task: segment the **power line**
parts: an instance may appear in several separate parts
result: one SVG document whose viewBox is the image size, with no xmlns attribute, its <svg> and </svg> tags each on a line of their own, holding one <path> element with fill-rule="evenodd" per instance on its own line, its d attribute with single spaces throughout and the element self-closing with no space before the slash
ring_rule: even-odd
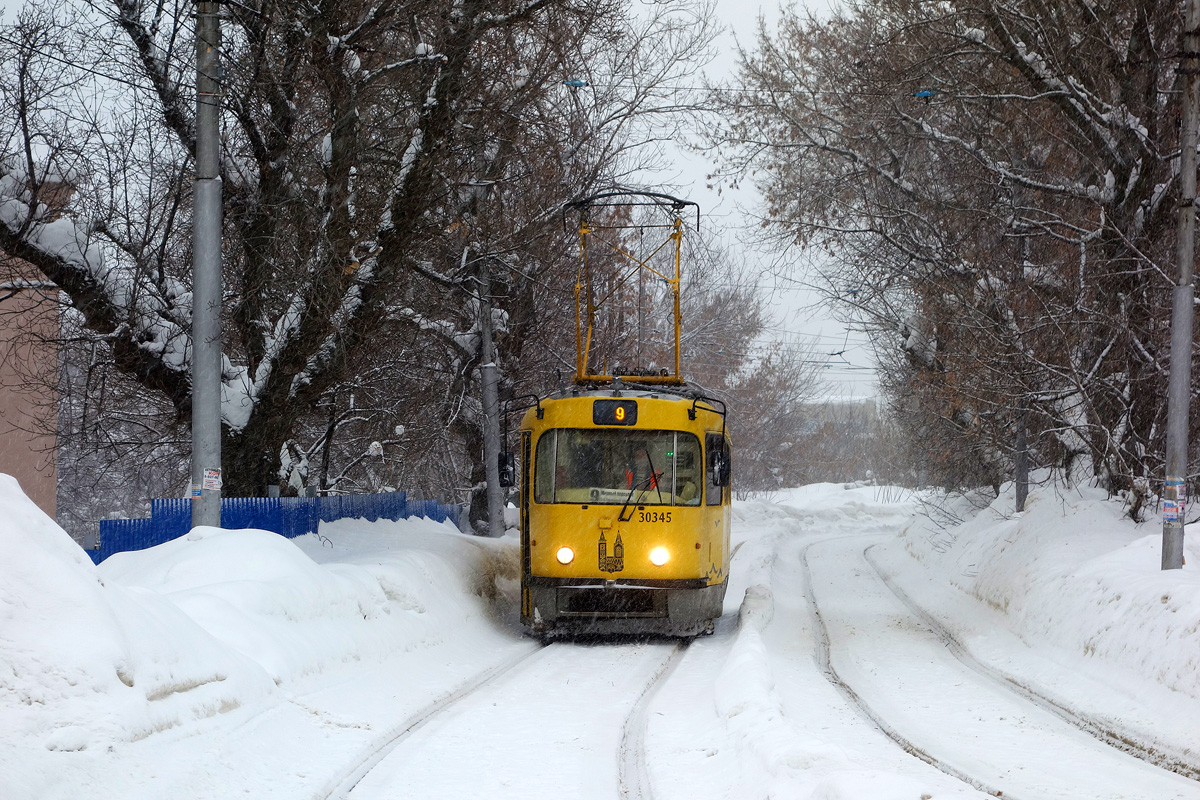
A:
<svg viewBox="0 0 1200 800">
<path fill-rule="evenodd" d="M 113 74 L 104 72 L 84 66 L 70 60 L 58 57 L 43 51 L 38 51 L 37 55 L 54 62 L 68 66 L 81 71 L 141 90 L 154 91 L 153 87 L 147 86 Z M 23 49 L 26 45 L 0 34 L 0 41 Z"/>
<path fill-rule="evenodd" d="M 746 94 L 755 93 L 785 95 L 877 97 L 895 97 L 903 99 L 912 99 L 913 93 L 905 91 L 900 93 L 804 89 L 782 90 L 770 90 L 763 88 L 744 85 L 697 86 L 677 85 L 660 85 L 653 87 L 665 91 L 729 92 Z M 607 83 L 589 82 L 588 87 L 570 87 L 577 88 L 620 89 L 627 88 L 634 89 L 645 88 L 629 82 L 620 81 Z"/>
</svg>

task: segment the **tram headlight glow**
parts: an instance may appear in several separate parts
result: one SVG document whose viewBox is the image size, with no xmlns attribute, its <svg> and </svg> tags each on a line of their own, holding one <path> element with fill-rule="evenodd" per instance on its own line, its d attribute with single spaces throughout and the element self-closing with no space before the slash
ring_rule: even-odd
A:
<svg viewBox="0 0 1200 800">
<path fill-rule="evenodd" d="M 655 547 L 650 553 L 649 557 L 651 562 L 655 565 L 660 567 L 666 564 L 669 560 L 669 551 L 664 547 Z"/>
<path fill-rule="evenodd" d="M 558 549 L 556 553 L 556 557 L 559 562 L 564 565 L 571 563 L 574 557 L 574 551 L 569 547 L 563 546 Z"/>
</svg>

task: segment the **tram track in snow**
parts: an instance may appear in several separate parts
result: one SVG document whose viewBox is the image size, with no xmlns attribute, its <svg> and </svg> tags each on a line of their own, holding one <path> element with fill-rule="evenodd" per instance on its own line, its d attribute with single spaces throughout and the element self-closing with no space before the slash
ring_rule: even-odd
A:
<svg viewBox="0 0 1200 800">
<path fill-rule="evenodd" d="M 486 670 L 441 695 L 387 730 L 362 750 L 359 756 L 325 783 L 321 790 L 312 795 L 312 800 L 343 800 L 351 795 L 359 784 L 410 738 L 452 708 L 518 672 L 534 666 L 535 657 L 550 650 L 573 646 L 570 642 L 558 641 L 542 643 Z M 654 800 L 645 749 L 645 739 L 649 710 L 654 698 L 686 653 L 690 640 L 678 641 L 651 671 L 649 677 L 642 685 L 621 727 L 619 744 L 615 757 L 619 800 Z M 621 647 L 621 642 L 610 646 Z"/>
<path fill-rule="evenodd" d="M 1121 730 L 1109 720 L 1101 720 L 1075 709 L 1040 691 L 1018 677 L 981 661 L 975 657 L 954 633 L 918 604 L 885 572 L 871 553 L 875 544 L 863 549 L 864 559 L 878 575 L 886 587 L 945 644 L 947 650 L 965 666 L 1114 748 L 1146 762 L 1192 780 L 1200 780 L 1200 762 L 1181 753 L 1141 742 L 1135 734 Z"/>
<path fill-rule="evenodd" d="M 830 654 L 831 644 L 827 625 L 818 605 L 813 588 L 812 573 L 808 558 L 809 551 L 813 546 L 837 539 L 857 538 L 846 536 L 825 538 L 806 544 L 800 552 L 805 595 L 813 621 L 813 629 L 816 635 L 816 657 L 819 670 L 826 679 L 860 715 L 866 718 L 874 727 L 908 753 L 922 760 L 942 772 L 979 790 L 997 797 L 1005 796 L 1003 791 L 984 782 L 964 772 L 941 760 L 906 737 L 893 727 L 843 679 L 831 662 Z M 1020 800 L 1009 795 L 1010 800 Z"/>
<path fill-rule="evenodd" d="M 646 760 L 645 739 L 649 708 L 653 699 L 682 659 L 691 640 L 685 640 L 677 643 L 640 693 L 623 725 L 621 741 L 618 751 L 618 780 L 619 796 L 621 800 L 653 800 L 652 784 Z"/>
<path fill-rule="evenodd" d="M 442 694 L 389 729 L 364 749 L 359 758 L 328 781 L 322 789 L 313 795 L 313 800 L 339 800 L 348 796 L 369 773 L 406 739 L 423 727 L 436 716 L 518 668 L 551 645 L 547 643 L 539 643 L 532 648 L 478 673 L 456 687 Z"/>
<path fill-rule="evenodd" d="M 856 711 L 899 747 L 946 774 L 990 795 L 1021 800 L 1059 796 L 1086 796 L 1048 792 L 1046 781 L 1029 780 L 1038 770 L 1032 760 L 1005 769 L 970 751 L 967 743 L 982 735 L 976 746 L 997 754 L 1014 741 L 1012 725 L 1040 740 L 1074 753 L 1111 754 L 1091 766 L 1095 774 L 1120 773 L 1129 785 L 1131 774 L 1164 788 L 1155 797 L 1200 797 L 1200 787 L 1188 787 L 1195 765 L 1182 758 L 1141 745 L 1134 736 L 1053 700 L 1016 678 L 975 659 L 952 633 L 906 595 L 870 556 L 871 545 L 858 549 L 855 558 L 865 564 L 864 572 L 852 567 L 854 576 L 877 580 L 884 590 L 875 599 L 892 597 L 891 609 L 867 601 L 857 605 L 833 589 L 827 579 L 819 593 L 811 563 L 815 547 L 842 546 L 837 542 L 861 537 L 820 538 L 803 546 L 800 556 L 806 599 L 813 622 L 818 667 L 825 677 Z M 950 706 L 969 710 L 970 730 L 956 731 L 953 737 L 930 738 L 930 726 L 921 724 L 922 715 L 945 713 L 926 709 L 942 706 L 928 694 L 931 690 L 924 671 L 951 678 L 940 684 Z M 893 630 L 909 629 L 909 644 L 928 638 L 925 652 L 931 660 L 919 666 L 877 659 L 895 658 L 897 652 L 873 641 L 871 634 L 856 632 L 867 620 L 888 621 Z M 840 638 L 833 639 L 827 612 L 832 610 L 840 626 Z M 831 592 L 832 606 L 824 611 L 820 594 Z M 890 670 L 907 668 L 910 674 L 889 679 Z M 862 586 L 857 593 L 867 596 L 879 591 Z M 1085 785 L 1092 776 L 1080 775 L 1079 781 Z M 835 663 L 835 646 L 843 663 Z M 881 627 L 876 635 L 890 635 Z M 904 692 L 916 692 L 920 700 Z M 1071 790 L 1087 793 L 1081 786 Z M 959 705 L 948 699 L 953 694 Z"/>
</svg>

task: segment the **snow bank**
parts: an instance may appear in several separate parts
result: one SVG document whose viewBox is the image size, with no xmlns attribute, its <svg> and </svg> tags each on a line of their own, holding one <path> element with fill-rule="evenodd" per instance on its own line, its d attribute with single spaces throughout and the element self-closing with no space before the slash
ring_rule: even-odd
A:
<svg viewBox="0 0 1200 800">
<path fill-rule="evenodd" d="M 919 517 L 901 534 L 907 550 L 941 581 L 961 589 L 1005 614 L 1013 630 L 1031 644 L 1046 644 L 1125 669 L 1200 700 L 1200 540 L 1200 525 L 1188 526 L 1185 539 L 1187 565 L 1181 570 L 1161 571 L 1161 519 L 1154 517 L 1139 525 L 1129 520 L 1121 502 L 1108 499 L 1104 490 L 1082 487 L 1063 487 L 1049 483 L 1031 489 L 1024 513 L 1015 514 L 1012 487 L 980 511 L 964 499 L 948 510 L 966 520 L 958 526 L 943 527 L 926 517 Z"/>
<path fill-rule="evenodd" d="M 773 615 L 773 598 L 770 589 L 761 583 L 747 589 L 739 614 L 739 629 L 736 641 L 714 687 L 717 713 L 724 718 L 740 747 L 759 766 L 756 771 L 765 784 L 758 792 L 748 792 L 747 796 L 773 797 L 790 793 L 782 790 L 787 784 L 796 782 L 794 771 L 814 771 L 820 773 L 846 769 L 852 765 L 844 752 L 823 742 L 818 735 L 805 729 L 801 721 L 789 719 L 780 706 L 775 694 L 775 680 L 763 634 Z"/>
<path fill-rule="evenodd" d="M 129 759 L 155 765 L 155 734 L 177 728 L 182 735 L 238 729 L 274 707 L 294 708 L 294 693 L 305 677 L 384 660 L 398 653 L 424 653 L 417 667 L 447 656 L 436 654 L 438 644 L 461 635 L 474 647 L 491 644 L 497 632 L 487 599 L 514 587 L 518 562 L 515 540 L 482 541 L 459 535 L 452 525 L 424 520 L 370 523 L 350 520 L 322 526 L 322 535 L 292 541 L 265 531 L 198 528 L 183 537 L 147 550 L 113 555 L 97 568 L 71 538 L 24 496 L 14 478 L 0 474 L 0 656 L 0 798 L 79 797 L 82 786 L 93 786 L 93 797 L 156 796 L 159 791 L 146 776 L 159 770 L 124 768 Z M 322 718 L 303 712 L 311 722 L 313 747 L 328 747 Z M 296 758 L 302 732 L 292 723 L 288 759 Z M 488 657 L 462 667 L 470 673 Z"/>
<path fill-rule="evenodd" d="M 805 730 L 800 720 L 790 719 L 779 705 L 769 649 L 762 636 L 774 615 L 774 597 L 769 584 L 780 541 L 787 529 L 771 522 L 789 518 L 791 509 L 759 501 L 735 505 L 734 516 L 749 523 L 734 528 L 748 535 L 737 543 L 736 563 L 747 584 L 737 613 L 738 632 L 713 687 L 715 708 L 738 752 L 742 775 L 740 783 L 746 797 L 769 797 L 793 794 L 797 785 L 804 786 L 812 781 L 812 772 L 846 767 L 846 756 Z"/>
<path fill-rule="evenodd" d="M 77 751 L 108 746 L 111 742 L 136 740 L 184 722 L 226 711 L 273 691 L 271 680 L 253 662 L 224 646 L 170 602 L 139 589 L 108 583 L 72 539 L 24 496 L 14 478 L 0 474 L 0 546 L 6 554 L 0 568 L 0 730 L 21 747 L 0 747 L 0 797 L 40 797 L 39 782 L 53 779 L 52 761 L 43 763 L 47 771 L 30 770 L 30 765 L 45 761 L 47 751 Z"/>
<path fill-rule="evenodd" d="M 288 539 L 267 531 L 198 528 L 183 537 L 148 550 L 116 554 L 100 564 L 100 573 L 108 581 L 165 598 L 228 647 L 249 657 L 277 684 L 338 662 L 362 657 L 386 642 L 363 633 L 388 612 L 388 597 L 380 583 L 364 570 L 345 567 L 320 567 Z"/>
</svg>

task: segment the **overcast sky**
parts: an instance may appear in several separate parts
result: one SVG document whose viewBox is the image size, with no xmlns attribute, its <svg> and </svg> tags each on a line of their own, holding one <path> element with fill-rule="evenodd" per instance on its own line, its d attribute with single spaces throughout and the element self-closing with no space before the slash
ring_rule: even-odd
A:
<svg viewBox="0 0 1200 800">
<path fill-rule="evenodd" d="M 759 285 L 772 296 L 772 307 L 777 317 L 772 333 L 813 340 L 815 357 L 830 364 L 822 370 L 825 392 L 832 396 L 874 396 L 877 391 L 870 352 L 862 335 L 852 334 L 823 308 L 817 307 L 817 296 L 801 286 L 808 278 L 797 266 L 781 281 L 764 271 Z M 778 254 L 754 253 L 755 238 L 761 229 L 755 219 L 761 197 L 751 186 L 743 186 L 734 192 L 725 187 L 720 193 L 706 188 L 706 175 L 713 170 L 713 162 L 701 155 L 680 151 L 678 172 L 668 180 L 680 186 L 676 193 L 701 204 L 705 225 L 722 233 L 724 239 L 761 266 L 773 264 L 780 259 Z M 757 31 L 757 19 L 762 16 L 770 29 L 779 13 L 778 2 L 760 2 L 741 0 L 717 0 L 717 13 L 726 32 L 719 42 L 719 53 L 707 71 L 710 77 L 732 79 L 737 63 L 736 46 L 753 49 Z M 812 0 L 795 6 L 821 15 L 838 4 L 834 0 Z M 784 254 L 781 264 L 797 264 L 803 260 L 803 253 Z"/>
</svg>

